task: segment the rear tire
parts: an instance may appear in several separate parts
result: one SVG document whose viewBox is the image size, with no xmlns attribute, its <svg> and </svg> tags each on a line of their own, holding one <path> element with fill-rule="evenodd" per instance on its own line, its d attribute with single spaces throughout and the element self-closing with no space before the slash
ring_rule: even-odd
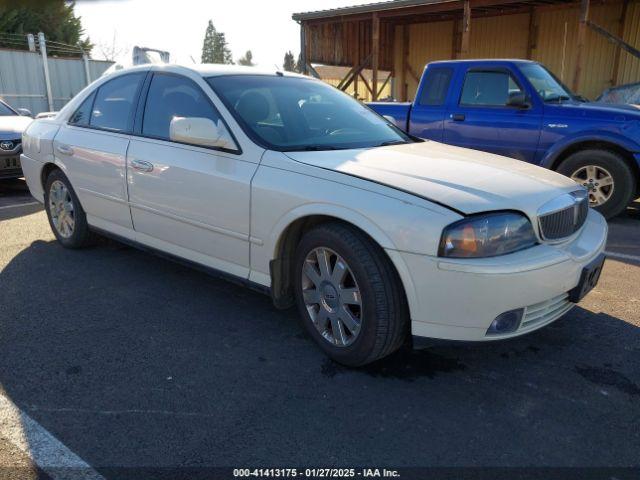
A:
<svg viewBox="0 0 640 480">
<path fill-rule="evenodd" d="M 58 242 L 66 248 L 76 249 L 84 247 L 92 243 L 94 236 L 90 230 L 86 219 L 86 215 L 68 179 L 60 169 L 53 169 L 46 179 L 44 195 L 45 207 L 50 226 Z"/>
<path fill-rule="evenodd" d="M 622 157 L 615 153 L 606 150 L 596 149 L 577 151 L 571 155 L 558 166 L 557 171 L 571 178 L 589 190 L 590 205 L 608 219 L 614 217 L 624 211 L 632 200 L 636 191 L 636 182 L 632 170 Z"/>
<path fill-rule="evenodd" d="M 407 304 L 401 281 L 394 267 L 382 249 L 358 229 L 336 222 L 323 224 L 304 234 L 296 250 L 293 275 L 297 305 L 306 330 L 324 352 L 335 361 L 348 366 L 362 366 L 386 356 L 398 349 L 403 343 L 408 333 L 409 319 Z M 326 253 L 328 269 L 325 276 L 318 260 Z M 337 322 L 346 308 L 351 316 L 341 327 Z"/>
</svg>

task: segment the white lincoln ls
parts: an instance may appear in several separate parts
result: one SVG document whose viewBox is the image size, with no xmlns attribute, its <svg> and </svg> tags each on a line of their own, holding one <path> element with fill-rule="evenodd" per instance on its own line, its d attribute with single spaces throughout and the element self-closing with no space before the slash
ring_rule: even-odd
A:
<svg viewBox="0 0 640 480">
<path fill-rule="evenodd" d="M 210 269 L 268 292 L 278 309 L 297 305 L 307 332 L 330 357 L 346 365 L 360 366 L 390 354 L 412 335 L 415 343 L 421 337 L 469 341 L 492 341 L 528 333 L 558 319 L 596 285 L 604 260 L 607 226 L 602 216 L 589 208 L 585 191 L 569 178 L 527 163 L 411 137 L 349 96 L 317 80 L 293 74 L 214 65 L 149 65 L 116 72 L 93 83 L 66 105 L 55 118 L 34 121 L 23 135 L 22 167 L 32 195 L 44 204 L 53 232 L 63 247 L 76 248 L 86 245 L 97 232 Z"/>
</svg>

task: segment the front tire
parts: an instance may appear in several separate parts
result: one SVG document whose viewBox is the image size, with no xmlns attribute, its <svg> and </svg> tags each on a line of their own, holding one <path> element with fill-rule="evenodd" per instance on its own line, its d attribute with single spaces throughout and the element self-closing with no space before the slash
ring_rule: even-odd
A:
<svg viewBox="0 0 640 480">
<path fill-rule="evenodd" d="M 45 183 L 45 189 L 44 193 L 45 207 L 50 226 L 58 242 L 66 248 L 76 249 L 89 245 L 93 238 L 86 219 L 86 215 L 68 179 L 61 170 L 55 169 L 49 174 Z"/>
<path fill-rule="evenodd" d="M 636 184 L 632 170 L 622 157 L 612 152 L 598 149 L 590 149 L 576 152 L 571 155 L 560 164 L 556 171 L 569 177 L 588 190 L 590 206 L 598 211 L 608 219 L 622 213 L 633 199 L 636 189 Z"/>
<path fill-rule="evenodd" d="M 294 269 L 294 280 L 297 305 L 306 330 L 324 352 L 335 361 L 348 366 L 361 366 L 386 356 L 398 349 L 406 338 L 408 327 L 408 310 L 401 282 L 395 269 L 382 249 L 363 233 L 352 227 L 337 222 L 323 224 L 307 232 L 302 238 L 296 250 Z"/>
</svg>

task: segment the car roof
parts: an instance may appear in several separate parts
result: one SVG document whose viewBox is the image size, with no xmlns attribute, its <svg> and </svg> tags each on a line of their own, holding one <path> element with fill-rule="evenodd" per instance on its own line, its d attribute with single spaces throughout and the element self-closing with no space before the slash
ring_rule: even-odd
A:
<svg viewBox="0 0 640 480">
<path fill-rule="evenodd" d="M 286 76 L 310 78 L 293 72 L 288 72 L 275 68 L 253 67 L 234 65 L 212 64 L 191 64 L 172 63 L 168 64 L 148 64 L 123 68 L 112 73 L 115 74 L 125 74 L 130 72 L 151 70 L 154 71 L 167 71 L 178 72 L 187 70 L 203 77 L 222 76 L 253 75 Z"/>
<path fill-rule="evenodd" d="M 526 59 L 491 58 L 481 59 L 463 59 L 441 60 L 437 61 L 429 62 L 429 64 L 435 64 L 458 63 L 538 63 L 534 61 Z"/>
</svg>

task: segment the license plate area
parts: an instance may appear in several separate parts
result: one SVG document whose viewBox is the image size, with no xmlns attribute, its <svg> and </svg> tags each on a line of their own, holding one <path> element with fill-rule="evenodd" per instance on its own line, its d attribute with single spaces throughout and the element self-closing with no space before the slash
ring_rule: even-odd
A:
<svg viewBox="0 0 640 480">
<path fill-rule="evenodd" d="M 593 289 L 597 284 L 606 258 L 604 254 L 601 254 L 582 270 L 578 285 L 569 291 L 569 300 L 572 302 L 577 303 Z"/>
<path fill-rule="evenodd" d="M 17 169 L 21 168 L 21 165 L 19 156 L 14 156 L 10 157 L 0 157 L 0 170 L 13 169 Z"/>
</svg>

